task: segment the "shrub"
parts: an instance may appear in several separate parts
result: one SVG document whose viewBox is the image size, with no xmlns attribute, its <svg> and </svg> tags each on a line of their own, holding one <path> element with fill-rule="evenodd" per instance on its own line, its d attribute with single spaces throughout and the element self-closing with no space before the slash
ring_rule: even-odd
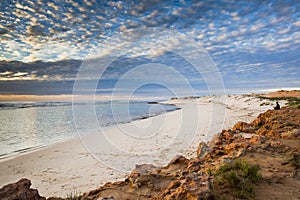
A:
<svg viewBox="0 0 300 200">
<path fill-rule="evenodd" d="M 251 165 L 247 162 L 245 161 L 235 160 L 234 162 L 225 164 L 219 167 L 217 171 L 216 172 L 216 178 L 221 182 L 232 188 L 238 198 L 244 198 L 246 199 L 250 197 L 254 197 L 254 194 L 252 186 L 253 184 L 254 183 L 258 181 L 262 178 L 259 172 L 260 169 L 258 165 Z"/>
</svg>

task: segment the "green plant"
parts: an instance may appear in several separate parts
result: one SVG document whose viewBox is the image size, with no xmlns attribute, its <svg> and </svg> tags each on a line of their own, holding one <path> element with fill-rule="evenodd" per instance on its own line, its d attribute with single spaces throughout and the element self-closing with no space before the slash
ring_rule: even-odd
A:
<svg viewBox="0 0 300 200">
<path fill-rule="evenodd" d="M 294 97 L 268 97 L 260 96 L 259 97 L 261 100 L 265 99 L 273 101 L 277 101 L 284 100 L 288 101 L 287 105 L 290 106 L 295 106 L 296 108 L 300 108 L 300 98 Z"/>
<path fill-rule="evenodd" d="M 268 102 L 264 102 L 259 105 L 261 106 L 270 105 L 270 103 Z"/>
<path fill-rule="evenodd" d="M 71 192 L 71 193 L 67 195 L 66 199 L 69 200 L 80 200 L 81 198 L 80 192 L 76 192 L 75 191 Z"/>
<path fill-rule="evenodd" d="M 254 127 L 254 130 L 258 130 L 263 127 L 262 125 L 258 125 Z"/>
<path fill-rule="evenodd" d="M 207 170 L 207 174 L 210 176 L 212 176 L 212 169 L 209 167 Z"/>
<path fill-rule="evenodd" d="M 219 167 L 216 173 L 218 180 L 233 189 L 237 197 L 241 198 L 245 198 L 254 197 L 254 194 L 252 186 L 253 184 L 254 183 L 258 181 L 262 178 L 259 172 L 260 169 L 258 165 L 250 165 L 248 162 L 239 160 L 235 160 L 235 161 L 231 163 L 227 163 Z"/>
</svg>

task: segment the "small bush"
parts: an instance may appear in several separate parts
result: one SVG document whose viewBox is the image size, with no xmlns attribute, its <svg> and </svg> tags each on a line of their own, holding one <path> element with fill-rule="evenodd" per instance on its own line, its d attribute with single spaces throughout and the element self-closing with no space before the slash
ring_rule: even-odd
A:
<svg viewBox="0 0 300 200">
<path fill-rule="evenodd" d="M 219 168 L 216 173 L 216 177 L 218 178 L 220 182 L 224 183 L 235 190 L 235 192 L 236 196 L 240 198 L 244 198 L 248 199 L 250 197 L 254 197 L 254 193 L 253 191 L 252 184 L 258 181 L 262 178 L 259 172 L 259 168 L 260 169 L 258 165 L 251 165 L 245 161 L 236 160 L 236 161 L 232 163 L 228 163 L 221 166 Z"/>
</svg>

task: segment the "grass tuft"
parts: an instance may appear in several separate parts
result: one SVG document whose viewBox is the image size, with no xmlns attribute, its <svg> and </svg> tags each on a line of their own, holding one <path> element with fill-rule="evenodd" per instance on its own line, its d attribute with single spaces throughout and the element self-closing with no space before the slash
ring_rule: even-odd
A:
<svg viewBox="0 0 300 200">
<path fill-rule="evenodd" d="M 67 195 L 66 199 L 69 200 L 81 200 L 81 197 L 80 192 L 76 192 L 75 191 L 71 192 L 71 193 Z"/>
<path fill-rule="evenodd" d="M 210 168 L 207 169 L 207 174 L 208 176 L 212 176 L 213 174 L 212 169 Z"/>
<path fill-rule="evenodd" d="M 250 165 L 247 161 L 236 160 L 232 163 L 228 163 L 221 166 L 220 166 L 216 172 L 216 176 L 220 183 L 223 183 L 233 189 L 235 193 L 236 197 L 240 198 L 247 199 L 251 197 L 254 197 L 254 192 L 252 186 L 255 182 L 259 181 L 262 177 L 260 173 L 259 172 L 260 169 L 258 165 Z"/>
</svg>

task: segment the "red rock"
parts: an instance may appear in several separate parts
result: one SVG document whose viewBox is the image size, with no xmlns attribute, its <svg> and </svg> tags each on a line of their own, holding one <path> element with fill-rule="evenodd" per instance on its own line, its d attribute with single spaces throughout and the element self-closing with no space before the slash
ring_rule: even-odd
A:
<svg viewBox="0 0 300 200">
<path fill-rule="evenodd" d="M 200 142 L 198 146 L 197 152 L 197 156 L 198 158 L 202 158 L 206 156 L 210 151 L 210 149 L 206 143 L 204 142 Z"/>
<path fill-rule="evenodd" d="M 254 129 L 253 125 L 249 124 L 245 122 L 239 122 L 231 129 L 234 131 L 239 131 L 247 133 L 250 133 L 254 131 Z"/>
<path fill-rule="evenodd" d="M 34 200 L 46 200 L 46 198 L 45 197 L 41 197 L 36 189 L 30 189 L 31 183 L 31 181 L 27 179 L 23 178 L 18 181 L 19 182 L 9 184 L 5 186 L 3 186 L 0 190 L 0 199 L 3 200 L 29 200 L 27 199 Z"/>
<path fill-rule="evenodd" d="M 212 139 L 208 144 L 208 147 L 212 148 L 213 147 L 216 145 L 222 145 L 221 135 L 219 134 L 215 134 Z"/>
<path fill-rule="evenodd" d="M 183 163 L 187 164 L 189 161 L 190 160 L 181 155 L 178 155 L 174 157 L 169 163 L 169 165 L 174 164 Z"/>
</svg>

